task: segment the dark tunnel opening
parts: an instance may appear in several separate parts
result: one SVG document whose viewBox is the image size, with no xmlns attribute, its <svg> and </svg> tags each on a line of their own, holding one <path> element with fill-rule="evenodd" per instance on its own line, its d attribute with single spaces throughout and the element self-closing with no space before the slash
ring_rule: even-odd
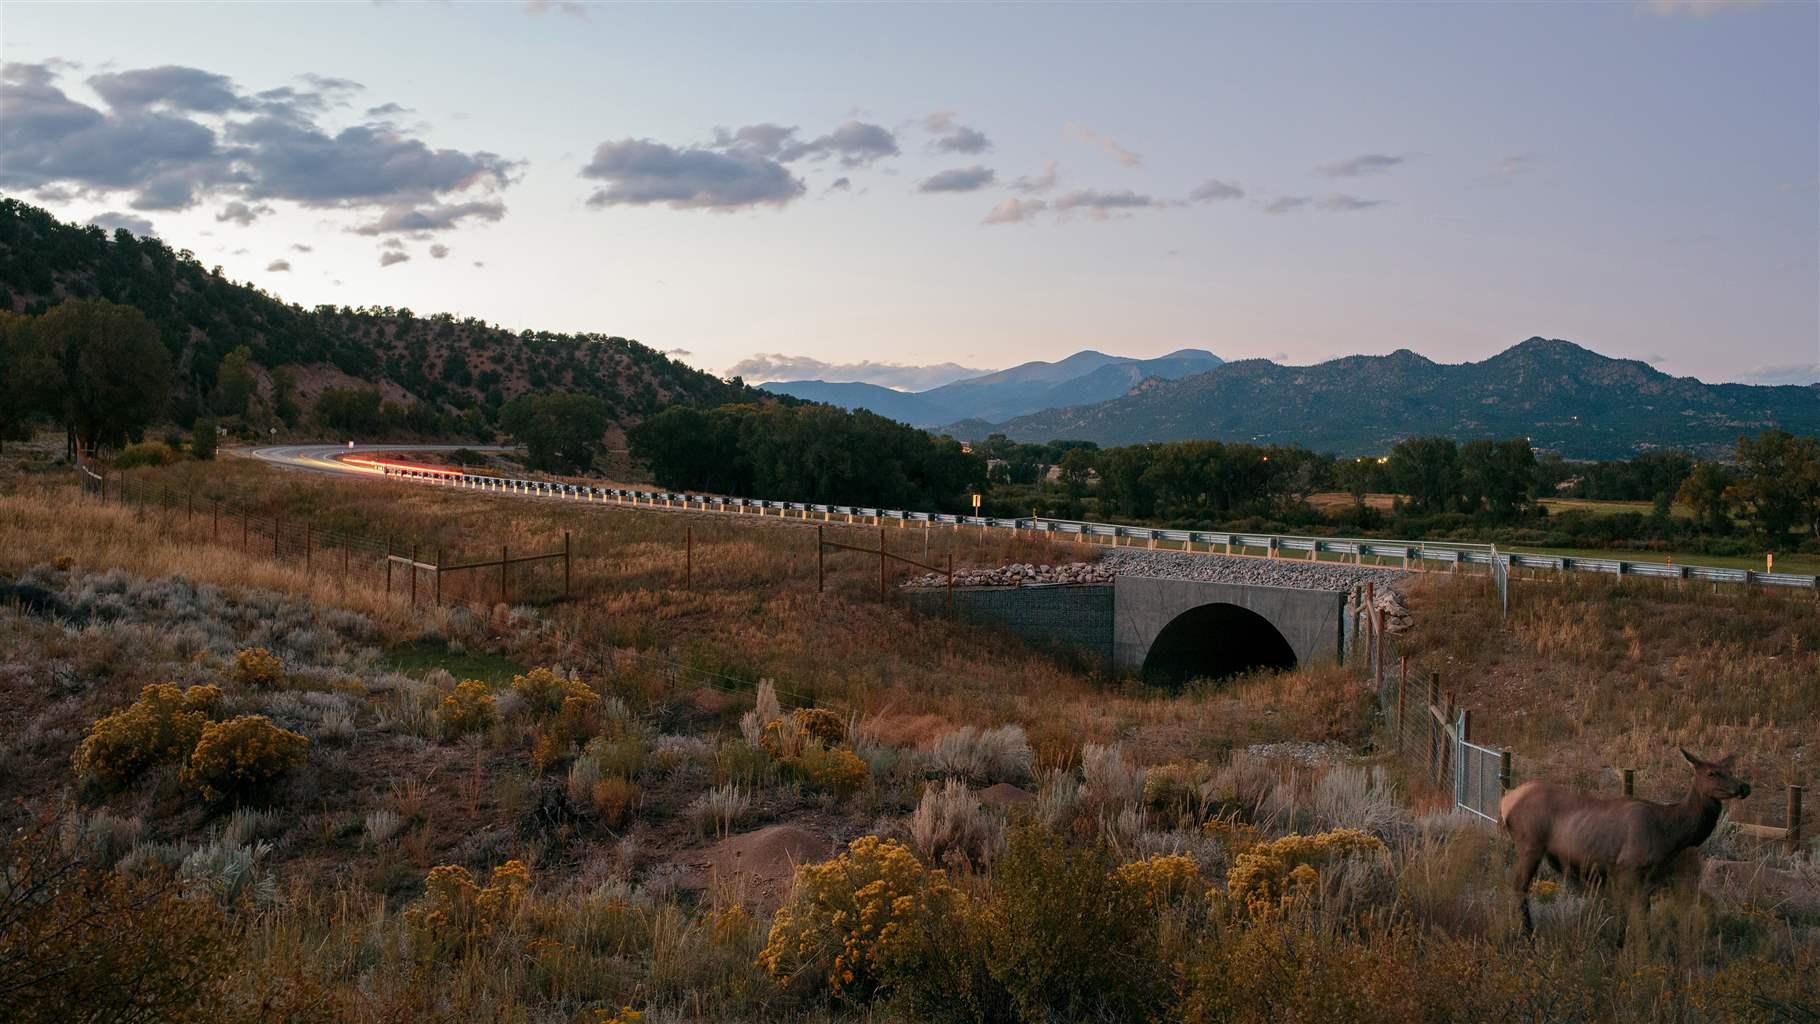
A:
<svg viewBox="0 0 1820 1024">
<path fill-rule="evenodd" d="M 1186 611 L 1170 622 L 1155 639 L 1143 665 L 1143 677 L 1152 684 L 1178 687 L 1194 679 L 1221 679 L 1261 669 L 1291 669 L 1297 662 L 1293 651 L 1284 636 L 1265 617 L 1239 606 L 1224 603 L 1203 605 Z"/>
</svg>

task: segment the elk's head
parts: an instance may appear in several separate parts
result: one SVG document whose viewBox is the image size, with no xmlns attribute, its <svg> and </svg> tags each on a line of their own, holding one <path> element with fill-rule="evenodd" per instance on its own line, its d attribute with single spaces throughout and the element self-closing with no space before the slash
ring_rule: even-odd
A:
<svg viewBox="0 0 1820 1024">
<path fill-rule="evenodd" d="M 1681 752 L 1694 770 L 1693 789 L 1702 796 L 1721 801 L 1749 797 L 1751 790 L 1749 782 L 1735 775 L 1732 770 L 1735 755 L 1728 755 L 1716 761 L 1705 761 L 1682 748 Z"/>
</svg>

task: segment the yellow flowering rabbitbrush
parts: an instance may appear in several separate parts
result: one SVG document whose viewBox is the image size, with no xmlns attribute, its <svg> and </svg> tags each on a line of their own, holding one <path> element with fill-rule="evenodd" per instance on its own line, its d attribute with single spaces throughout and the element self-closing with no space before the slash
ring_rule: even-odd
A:
<svg viewBox="0 0 1820 1024">
<path fill-rule="evenodd" d="M 514 859 L 494 867 L 489 885 L 480 887 L 466 868 L 459 865 L 440 865 L 432 868 L 426 877 L 424 898 L 404 913 L 406 924 L 417 931 L 427 950 L 465 945 L 490 934 L 512 914 L 529 890 L 531 879 L 529 871 L 522 861 Z"/>
<path fill-rule="evenodd" d="M 306 737 L 273 725 L 265 716 L 252 715 L 206 725 L 182 774 L 182 781 L 199 789 L 205 800 L 212 802 L 230 797 L 250 794 L 264 788 L 304 762 L 310 744 Z"/>
<path fill-rule="evenodd" d="M 1140 896 L 1145 905 L 1153 910 L 1161 910 L 1192 892 L 1198 893 L 1201 889 L 1199 866 L 1193 858 L 1183 855 L 1159 855 L 1121 865 L 1114 873 L 1115 878 Z"/>
<path fill-rule="evenodd" d="M 443 697 L 439 707 L 438 715 L 444 733 L 451 738 L 487 729 L 497 721 L 497 713 L 492 695 L 484 682 L 474 679 L 467 679 L 458 683 L 452 692 Z"/>
<path fill-rule="evenodd" d="M 1321 868 L 1357 856 L 1385 856 L 1387 852 L 1383 842 L 1366 832 L 1354 829 L 1341 829 L 1315 835 L 1290 834 L 1271 841 L 1258 844 L 1238 855 L 1228 873 L 1226 897 L 1255 919 L 1269 918 L 1302 896 L 1311 893 L 1319 882 Z"/>
<path fill-rule="evenodd" d="M 146 770 L 159 764 L 180 763 L 189 757 L 208 723 L 219 714 L 223 694 L 217 687 L 203 685 L 181 689 L 171 682 L 143 686 L 138 699 L 126 708 L 97 720 L 72 758 L 73 768 L 81 780 L 111 787 L 126 785 Z"/>
<path fill-rule="evenodd" d="M 285 678 L 283 661 L 263 646 L 236 651 L 230 677 L 233 682 L 245 687 L 260 689 L 267 689 L 279 686 Z"/>
<path fill-rule="evenodd" d="M 942 870 L 925 868 L 904 844 L 869 834 L 852 841 L 847 850 L 830 861 L 798 867 L 791 899 L 776 914 L 758 963 L 782 985 L 824 986 L 829 993 L 860 1000 L 917 979 L 929 959 L 932 942 L 938 938 L 934 925 L 964 911 L 965 896 L 953 887 Z"/>
</svg>

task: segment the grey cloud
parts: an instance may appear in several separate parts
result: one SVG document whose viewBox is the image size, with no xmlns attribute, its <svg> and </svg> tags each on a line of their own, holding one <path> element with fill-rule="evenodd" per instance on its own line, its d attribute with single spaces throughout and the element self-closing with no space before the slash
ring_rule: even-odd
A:
<svg viewBox="0 0 1820 1024">
<path fill-rule="evenodd" d="M 482 261 L 473 261 L 473 266 L 477 268 L 484 268 L 486 264 Z"/>
<path fill-rule="evenodd" d="M 156 233 L 149 219 L 121 212 L 110 211 L 93 216 L 87 223 L 111 232 L 118 229 L 124 229 L 137 236 L 150 236 Z"/>
<path fill-rule="evenodd" d="M 843 191 L 850 191 L 852 186 L 849 177 L 842 176 L 832 181 L 827 187 L 826 192 Z"/>
<path fill-rule="evenodd" d="M 927 115 L 923 120 L 923 127 L 934 137 L 930 147 L 937 152 L 972 155 L 984 152 L 991 148 L 992 142 L 984 133 L 955 121 L 955 114 L 948 110 Z"/>
<path fill-rule="evenodd" d="M 1210 179 L 1191 191 L 1188 197 L 1191 202 L 1208 202 L 1243 198 L 1245 194 L 1242 188 L 1236 183 L 1215 179 Z"/>
<path fill-rule="evenodd" d="M 1666 17 L 1685 15 L 1696 17 L 1705 17 L 1721 13 L 1759 9 L 1766 6 L 1766 0 L 1648 0 L 1640 6 L 1650 13 Z"/>
<path fill-rule="evenodd" d="M 678 348 L 672 348 L 674 349 L 664 350 L 663 354 L 667 357 L 676 358 L 680 358 L 692 356 L 694 354 L 689 350 Z"/>
<path fill-rule="evenodd" d="M 405 252 L 390 250 L 381 253 L 379 259 L 379 266 L 383 268 L 408 261 L 412 258 Z"/>
<path fill-rule="evenodd" d="M 298 243 L 293 243 L 290 247 L 293 251 L 301 253 L 309 253 L 313 252 L 313 247 L 306 244 Z"/>
<path fill-rule="evenodd" d="M 411 110 L 395 102 L 389 102 L 378 106 L 368 108 L 365 112 L 365 116 L 369 118 L 384 118 L 411 113 Z"/>
<path fill-rule="evenodd" d="M 713 148 L 728 149 L 741 149 L 765 158 L 776 158 L 788 146 L 793 144 L 798 128 L 770 123 L 743 126 L 730 134 L 724 129 L 717 129 Z"/>
<path fill-rule="evenodd" d="M 983 166 L 976 165 L 971 167 L 950 169 L 938 173 L 922 181 L 918 186 L 918 191 L 926 193 L 949 192 L 967 192 L 976 191 L 993 183 L 996 177 L 995 172 Z"/>
<path fill-rule="evenodd" d="M 216 114 L 248 108 L 248 102 L 236 92 L 229 77 L 194 68 L 168 65 L 157 67 L 94 75 L 86 80 L 111 108 L 121 112 L 162 105 L 174 110 Z"/>
<path fill-rule="evenodd" d="M 1058 185 L 1058 161 L 1050 160 L 1045 163 L 1044 172 L 1037 176 L 1021 176 L 1009 185 L 1013 190 L 1029 194 L 1045 193 Z"/>
<path fill-rule="evenodd" d="M 475 201 L 465 203 L 451 204 L 431 203 L 421 206 L 406 204 L 386 208 L 377 220 L 363 224 L 351 229 L 354 233 L 369 236 L 384 234 L 429 232 L 450 229 L 469 218 L 495 222 L 503 218 L 505 211 L 504 203 L 497 201 Z"/>
<path fill-rule="evenodd" d="M 266 272 L 288 272 L 292 270 L 292 265 L 288 260 L 282 259 L 278 259 L 273 261 L 267 265 Z"/>
<path fill-rule="evenodd" d="M 1348 159 L 1322 164 L 1316 168 L 1316 172 L 1324 176 L 1333 177 L 1356 177 L 1371 174 L 1383 173 L 1405 162 L 1406 157 L 1381 154 L 1364 154 Z"/>
<path fill-rule="evenodd" d="M 989 225 L 1023 223 L 1031 220 L 1049 207 L 1045 200 L 1008 198 L 990 210 L 981 223 Z"/>
<path fill-rule="evenodd" d="M 1271 214 L 1283 214 L 1295 211 L 1308 206 L 1312 201 L 1311 197 L 1301 196 L 1283 196 L 1265 202 L 1262 207 L 1265 212 Z"/>
<path fill-rule="evenodd" d="M 391 238 L 381 242 L 381 248 L 388 250 L 401 251 L 405 249 L 405 242 L 401 239 L 395 238 Z"/>
<path fill-rule="evenodd" d="M 346 79 L 305 74 L 306 91 L 286 86 L 248 98 L 225 77 L 197 69 L 169 66 L 96 75 L 89 80 L 107 101 L 105 110 L 70 99 L 55 83 L 56 71 L 44 64 L 6 66 L 0 81 L 0 187 L 38 189 L 63 185 L 99 193 L 130 192 L 133 209 L 184 209 L 211 197 L 233 199 L 255 214 L 260 200 L 287 200 L 314 207 L 437 207 L 447 196 L 478 188 L 494 193 L 510 184 L 519 165 L 494 153 L 437 149 L 388 126 L 356 126 L 331 135 L 316 126 L 309 113 L 362 88 Z"/>
<path fill-rule="evenodd" d="M 674 209 L 704 209 L 731 210 L 767 204 L 782 206 L 802 195 L 806 186 L 778 161 L 740 150 L 725 152 L 704 148 L 678 148 L 647 140 L 628 139 L 601 143 L 580 175 L 606 183 L 586 200 L 592 207 L 665 204 Z"/>
<path fill-rule="evenodd" d="M 241 248 L 237 248 L 231 251 L 230 255 L 239 256 L 246 255 L 251 251 L 248 249 L 243 247 Z"/>
<path fill-rule="evenodd" d="M 1339 193 L 1334 193 L 1321 198 L 1317 204 L 1320 209 L 1331 212 L 1350 212 L 1362 210 L 1386 204 L 1387 200 L 1366 199 Z"/>
<path fill-rule="evenodd" d="M 899 155 L 900 151 L 894 134 L 883 127 L 850 119 L 828 134 L 807 142 L 795 142 L 784 146 L 777 157 L 785 163 L 804 158 L 822 159 L 831 156 L 838 157 L 843 166 L 852 167 L 865 166 L 881 158 Z"/>
<path fill-rule="evenodd" d="M 1134 168 L 1142 166 L 1143 159 L 1140 155 L 1125 148 L 1113 140 L 1087 127 L 1070 123 L 1066 128 L 1067 133 L 1076 140 L 1095 147 L 1111 156 L 1124 166 Z"/>
<path fill-rule="evenodd" d="M 446 258 L 451 252 L 450 248 L 446 245 L 438 243 L 430 245 L 429 250 L 431 257 L 439 260 Z"/>
<path fill-rule="evenodd" d="M 272 212 L 271 207 L 261 204 L 251 206 L 241 201 L 234 201 L 227 204 L 215 217 L 216 222 L 232 222 L 243 227 L 252 225 L 258 217 Z"/>
<path fill-rule="evenodd" d="M 1526 155 L 1510 155 L 1500 160 L 1495 169 L 1495 174 L 1502 178 L 1511 178 L 1533 170 L 1535 163 L 1534 158 Z"/>
<path fill-rule="evenodd" d="M 1770 385 L 1804 385 L 1820 383 L 1820 362 L 1760 366 L 1739 379 L 1743 383 Z"/>
<path fill-rule="evenodd" d="M 1091 219 L 1102 220 L 1116 213 L 1138 209 L 1159 207 L 1167 204 L 1150 196 L 1128 190 L 1106 191 L 1091 189 L 1084 189 L 1066 193 L 1052 202 L 1052 210 L 1063 213 L 1085 211 Z"/>
<path fill-rule="evenodd" d="M 904 390 L 923 390 L 968 377 L 978 376 L 990 371 L 961 366 L 951 362 L 932 365 L 918 365 L 878 362 L 869 360 L 851 363 L 833 363 L 807 356 L 795 356 L 778 353 L 760 353 L 739 362 L 726 370 L 727 376 L 739 376 L 753 382 L 813 379 L 832 381 L 858 381 Z"/>
</svg>

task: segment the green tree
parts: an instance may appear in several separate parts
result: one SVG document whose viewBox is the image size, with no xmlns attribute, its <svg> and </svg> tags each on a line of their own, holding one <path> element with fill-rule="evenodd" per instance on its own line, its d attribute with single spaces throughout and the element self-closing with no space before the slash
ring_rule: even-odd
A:
<svg viewBox="0 0 1820 1024">
<path fill-rule="evenodd" d="M 1714 462 L 1704 461 L 1695 465 L 1678 489 L 1675 500 L 1692 511 L 1699 528 L 1714 532 L 1726 532 L 1731 528 L 1732 500 L 1729 490 L 1733 481 L 1724 466 Z"/>
<path fill-rule="evenodd" d="M 217 411 L 228 416 L 243 416 L 247 414 L 249 402 L 256 390 L 256 378 L 253 371 L 251 349 L 243 344 L 224 356 L 217 371 L 214 404 Z"/>
<path fill-rule="evenodd" d="M 28 440 L 31 436 L 31 426 L 39 405 L 39 396 L 35 393 L 30 364 L 36 358 L 32 319 L 0 309 L 0 449 L 7 440 Z"/>
<path fill-rule="evenodd" d="M 272 390 L 273 413 L 288 427 L 295 427 L 301 417 L 301 411 L 296 403 L 294 378 L 288 367 L 278 367 L 271 370 L 270 375 Z"/>
<path fill-rule="evenodd" d="M 1459 478 L 1463 511 L 1472 513 L 1483 509 L 1495 519 L 1512 519 L 1521 512 L 1530 491 L 1535 471 L 1534 453 L 1526 439 L 1514 438 L 1503 441 L 1473 440 L 1459 449 Z"/>
<path fill-rule="evenodd" d="M 1390 476 L 1397 489 L 1409 497 L 1413 512 L 1432 514 L 1448 511 L 1457 504 L 1461 491 L 1461 482 L 1458 447 L 1450 437 L 1418 437 L 1403 440 L 1395 446 L 1390 456 Z"/>
<path fill-rule="evenodd" d="M 382 395 L 375 389 L 327 388 L 319 395 L 314 406 L 314 418 L 321 428 L 344 435 L 373 435 L 385 426 L 382 414 Z"/>
<path fill-rule="evenodd" d="M 501 426 L 526 446 L 529 466 L 534 469 L 563 473 L 578 473 L 589 468 L 610 420 L 605 404 L 594 396 L 572 393 L 520 395 L 501 409 Z"/>
<path fill-rule="evenodd" d="M 139 433 L 164 411 L 170 387 L 170 359 L 154 325 L 138 309 L 102 300 L 68 299 L 39 316 L 36 330 L 48 368 L 50 407 L 64 423 L 74 443 L 86 448 L 118 446 Z"/>
<path fill-rule="evenodd" d="M 1820 538 L 1820 439 L 1796 436 L 1780 430 L 1769 430 L 1753 438 L 1741 436 L 1736 444 L 1740 476 L 1733 490 L 1746 506 L 1753 526 L 1771 544 L 1783 541 L 1791 530 L 1797 528 Z"/>
<path fill-rule="evenodd" d="M 199 460 L 212 460 L 216 455 L 218 448 L 218 434 L 216 421 L 211 417 L 197 419 L 192 429 L 191 450 L 193 457 Z"/>
</svg>

